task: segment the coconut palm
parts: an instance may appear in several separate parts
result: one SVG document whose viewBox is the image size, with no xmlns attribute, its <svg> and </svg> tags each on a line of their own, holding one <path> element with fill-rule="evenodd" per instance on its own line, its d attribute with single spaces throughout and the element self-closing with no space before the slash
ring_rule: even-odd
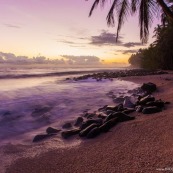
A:
<svg viewBox="0 0 173 173">
<path fill-rule="evenodd" d="M 130 15 L 132 15 L 138 12 L 139 19 L 140 33 L 140 38 L 142 42 L 142 43 L 146 43 L 148 40 L 149 32 L 149 28 L 151 25 L 155 16 L 159 16 L 159 13 L 162 12 L 171 20 L 173 21 L 173 13 L 169 7 L 169 5 L 172 5 L 173 1 L 173 0 L 167 0 L 166 2 L 163 0 L 111 0 L 111 5 L 111 7 L 108 13 L 107 18 L 107 22 L 108 26 L 114 26 L 115 22 L 115 15 L 117 15 L 118 24 L 117 29 L 117 38 L 118 40 L 119 33 L 123 24 L 124 24 L 126 18 Z M 110 0 L 95 0 L 91 8 L 89 15 L 90 16 L 92 15 L 93 11 L 100 3 L 103 8 L 107 2 L 110 1 Z"/>
</svg>

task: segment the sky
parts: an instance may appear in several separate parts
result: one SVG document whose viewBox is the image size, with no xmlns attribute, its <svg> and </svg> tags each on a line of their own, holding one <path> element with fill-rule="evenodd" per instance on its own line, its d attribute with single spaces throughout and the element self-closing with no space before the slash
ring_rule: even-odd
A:
<svg viewBox="0 0 173 173">
<path fill-rule="evenodd" d="M 103 9 L 98 7 L 94 12 L 92 16 L 88 17 L 89 12 L 93 2 L 93 0 L 86 1 L 84 0 L 0 0 L 0 36 L 1 40 L 0 49 L 0 62 L 2 59 L 2 55 L 7 59 L 19 59 L 23 58 L 26 59 L 34 57 L 43 57 L 47 59 L 54 60 L 58 58 L 60 63 L 67 59 L 69 64 L 75 62 L 82 63 L 87 62 L 90 64 L 97 61 L 106 64 L 127 63 L 130 55 L 140 48 L 143 48 L 150 44 L 153 40 L 152 33 L 154 27 L 159 21 L 155 20 L 151 28 L 149 41 L 147 45 L 142 45 L 140 41 L 139 34 L 138 20 L 136 16 L 132 18 L 130 17 L 122 28 L 118 44 L 115 42 L 116 34 L 116 27 L 108 27 L 106 21 L 106 17 L 110 4 L 109 4 Z"/>
</svg>

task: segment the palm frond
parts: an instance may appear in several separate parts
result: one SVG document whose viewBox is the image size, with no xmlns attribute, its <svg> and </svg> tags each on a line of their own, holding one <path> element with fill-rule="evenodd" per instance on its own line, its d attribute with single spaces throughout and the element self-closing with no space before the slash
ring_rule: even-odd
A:
<svg viewBox="0 0 173 173">
<path fill-rule="evenodd" d="M 93 4 L 89 13 L 89 16 L 91 16 L 93 12 L 93 11 L 98 5 L 100 1 L 101 0 L 95 0 L 95 2 Z"/>
</svg>

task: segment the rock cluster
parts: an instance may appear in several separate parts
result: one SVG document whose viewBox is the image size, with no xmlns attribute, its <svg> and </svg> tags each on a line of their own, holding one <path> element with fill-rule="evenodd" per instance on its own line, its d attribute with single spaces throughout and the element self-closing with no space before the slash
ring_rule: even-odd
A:
<svg viewBox="0 0 173 173">
<path fill-rule="evenodd" d="M 129 114 L 136 111 L 145 114 L 151 114 L 156 113 L 161 111 L 165 108 L 165 104 L 168 104 L 168 102 L 165 102 L 160 99 L 161 100 L 156 100 L 154 96 L 152 96 L 152 92 L 156 91 L 157 90 L 157 86 L 153 83 L 149 82 L 150 83 L 145 83 L 139 88 L 140 94 L 135 94 L 133 95 L 135 102 L 134 101 L 132 102 L 130 97 L 126 96 L 122 102 L 115 106 L 111 106 L 105 105 L 104 107 L 100 108 L 94 113 L 90 113 L 86 112 L 83 116 L 84 117 L 78 117 L 74 123 L 73 124 L 69 123 L 69 122 L 63 125 L 62 128 L 69 128 L 68 130 L 64 130 L 61 132 L 61 136 L 66 139 L 74 135 L 80 134 L 79 135 L 80 137 L 93 138 L 97 136 L 102 133 L 108 132 L 110 129 L 118 124 L 126 121 L 130 121 L 135 119 L 135 116 L 129 116 Z M 58 130 L 50 127 L 46 130 L 47 134 L 45 135 L 38 135 L 34 138 L 33 142 L 36 142 L 56 134 L 61 130 Z"/>
<path fill-rule="evenodd" d="M 168 72 L 160 71 L 149 70 L 139 69 L 134 69 L 132 70 L 124 70 L 120 71 L 106 72 L 102 72 L 90 74 L 84 75 L 78 77 L 74 77 L 73 80 L 77 81 L 79 80 L 83 80 L 91 78 L 96 80 L 97 81 L 101 81 L 103 79 L 108 79 L 113 80 L 113 78 L 123 77 L 134 76 L 141 76 L 154 75 L 158 75 L 165 74 Z M 66 80 L 70 80 L 70 78 L 66 78 Z"/>
</svg>

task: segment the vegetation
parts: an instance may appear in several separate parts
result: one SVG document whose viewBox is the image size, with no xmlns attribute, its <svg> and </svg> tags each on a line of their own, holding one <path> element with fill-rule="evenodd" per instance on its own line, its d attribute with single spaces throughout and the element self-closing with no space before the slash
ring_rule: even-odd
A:
<svg viewBox="0 0 173 173">
<path fill-rule="evenodd" d="M 123 24 L 128 16 L 134 14 L 138 12 L 139 23 L 140 29 L 140 38 L 143 43 L 147 43 L 149 34 L 149 27 L 152 23 L 155 16 L 161 16 L 162 25 L 158 25 L 155 29 L 155 33 L 154 37 L 156 38 L 155 42 L 151 44 L 148 48 L 144 49 L 140 49 L 137 53 L 132 55 L 129 59 L 129 63 L 135 66 L 139 66 L 143 68 L 150 69 L 162 69 L 173 70 L 173 14 L 173 0 L 112 0 L 112 4 L 107 16 L 107 25 L 115 25 L 115 15 L 116 13 L 118 23 L 117 32 L 117 38 L 118 40 L 119 33 Z M 95 0 L 91 9 L 89 16 L 91 16 L 95 8 L 100 4 L 103 8 L 109 0 Z"/>
<path fill-rule="evenodd" d="M 173 13 L 171 9 L 170 8 L 173 4 L 173 0 L 165 0 L 167 1 L 161 0 L 112 0 L 114 1 L 106 0 L 95 0 L 89 14 L 90 17 L 92 15 L 93 11 L 100 3 L 103 8 L 107 2 L 112 2 L 112 4 L 107 16 L 107 23 L 109 26 L 115 24 L 115 15 L 116 13 L 118 23 L 117 32 L 117 38 L 118 40 L 119 33 L 123 24 L 124 23 L 126 18 L 130 15 L 132 15 L 138 12 L 139 23 L 140 27 L 140 38 L 143 43 L 146 43 L 148 40 L 149 31 L 149 27 L 152 23 L 153 22 L 153 18 L 158 16 L 160 12 L 164 14 L 169 20 L 173 21 Z"/>
<path fill-rule="evenodd" d="M 137 66 L 148 69 L 158 69 L 173 70 L 173 27 L 173 23 L 171 22 L 170 22 L 165 25 L 158 25 L 155 29 L 155 33 L 154 37 L 156 38 L 155 42 L 151 44 L 148 48 L 144 49 L 140 49 L 136 54 L 132 54 L 130 58 L 129 59 L 129 63 L 133 65 L 133 66 Z"/>
</svg>

